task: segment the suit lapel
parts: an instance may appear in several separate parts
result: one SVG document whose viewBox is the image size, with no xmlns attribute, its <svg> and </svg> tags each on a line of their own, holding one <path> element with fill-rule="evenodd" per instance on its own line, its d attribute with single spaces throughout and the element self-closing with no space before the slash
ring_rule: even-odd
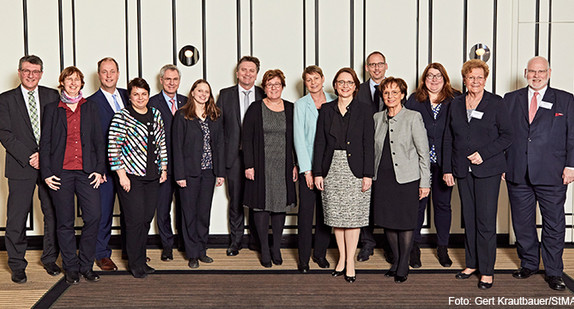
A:
<svg viewBox="0 0 574 309">
<path fill-rule="evenodd" d="M 552 105 L 551 109 L 547 109 L 543 107 L 539 104 L 539 106 L 534 118 L 532 122 L 533 123 L 536 121 L 540 121 L 541 118 L 546 119 L 552 119 L 552 117 L 548 117 L 554 115 L 556 107 L 556 102 L 555 93 L 552 88 L 548 87 L 546 91 L 544 96 L 541 101 L 549 103 L 553 104 Z"/>
<path fill-rule="evenodd" d="M 236 119 L 239 126 L 240 128 L 241 126 L 241 112 L 240 105 L 241 103 L 239 98 L 239 94 L 238 85 L 237 85 L 232 89 L 231 98 L 231 102 L 235 102 L 231 104 L 235 110 Z M 256 90 L 256 94 L 257 96 L 257 92 Z"/>
<path fill-rule="evenodd" d="M 98 102 L 108 114 L 113 115 L 115 114 L 114 110 L 113 110 L 108 101 L 101 89 L 99 89 L 96 93 L 96 97 Z"/>
<path fill-rule="evenodd" d="M 19 87 L 15 89 L 15 99 L 17 103 L 17 107 L 20 115 L 22 116 L 23 120 L 24 124 L 25 123 L 29 130 L 31 135 L 33 136 L 33 131 L 30 119 L 30 115 L 29 115 L 23 95 L 20 87 Z"/>
</svg>

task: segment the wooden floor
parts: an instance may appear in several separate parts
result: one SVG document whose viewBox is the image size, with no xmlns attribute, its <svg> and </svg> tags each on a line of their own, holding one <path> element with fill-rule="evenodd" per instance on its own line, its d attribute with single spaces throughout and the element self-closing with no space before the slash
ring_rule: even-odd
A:
<svg viewBox="0 0 574 309">
<path fill-rule="evenodd" d="M 29 250 L 26 256 L 29 264 L 27 270 L 28 282 L 24 284 L 16 284 L 11 281 L 11 273 L 7 264 L 7 251 L 0 251 L 0 308 L 31 308 L 63 275 L 52 277 L 46 274 L 40 262 L 41 250 Z M 205 264 L 200 262 L 200 269 L 249 270 L 261 270 L 257 254 L 247 249 L 243 249 L 237 257 L 227 257 L 224 249 L 209 249 L 207 254 L 215 260 L 212 264 Z M 182 252 L 174 252 L 174 261 L 164 262 L 160 260 L 161 250 L 148 250 L 148 255 L 151 259 L 149 265 L 159 270 L 188 270 L 187 262 Z M 495 269 L 505 270 L 518 268 L 519 262 L 514 248 L 505 248 L 497 250 L 497 258 Z M 375 254 L 368 262 L 357 262 L 357 269 L 388 269 L 389 264 L 384 261 L 381 250 L 375 250 Z M 422 248 L 421 258 L 423 265 L 422 269 L 446 269 L 441 267 L 436 258 L 436 249 Z M 297 249 L 282 249 L 284 263 L 280 266 L 272 266 L 272 270 L 289 269 L 297 269 Z M 449 249 L 450 255 L 454 265 L 448 269 L 454 274 L 463 268 L 464 262 L 464 249 Z M 571 275 L 574 274 L 574 249 L 566 249 L 564 256 L 565 272 Z M 120 250 L 114 250 L 112 258 L 121 270 L 126 270 L 126 262 L 120 259 L 121 254 Z M 329 249 L 327 258 L 333 267 L 338 256 L 336 249 Z M 311 269 L 318 269 L 317 265 L 311 261 L 310 265 Z M 105 277 L 99 282 L 93 284 L 105 284 Z M 99 270 L 98 266 L 94 266 L 94 270 Z M 80 284 L 88 284 L 82 280 Z"/>
</svg>

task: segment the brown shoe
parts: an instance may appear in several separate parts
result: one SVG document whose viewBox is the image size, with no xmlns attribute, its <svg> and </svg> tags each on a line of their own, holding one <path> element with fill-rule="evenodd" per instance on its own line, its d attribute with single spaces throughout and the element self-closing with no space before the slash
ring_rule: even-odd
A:
<svg viewBox="0 0 574 309">
<path fill-rule="evenodd" d="M 96 264 L 101 270 L 106 271 L 115 271 L 118 269 L 115 263 L 109 258 L 101 258 L 103 259 L 96 260 Z"/>
</svg>

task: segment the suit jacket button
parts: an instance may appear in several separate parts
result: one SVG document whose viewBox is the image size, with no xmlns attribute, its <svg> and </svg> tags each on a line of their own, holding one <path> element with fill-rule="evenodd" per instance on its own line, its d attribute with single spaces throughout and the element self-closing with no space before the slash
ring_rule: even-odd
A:
<svg viewBox="0 0 574 309">
<path fill-rule="evenodd" d="M 395 152 L 393 152 L 392 155 L 395 155 Z"/>
<path fill-rule="evenodd" d="M 347 144 L 350 144 L 350 141 L 347 141 Z"/>
<path fill-rule="evenodd" d="M 393 143 L 393 141 L 390 141 L 390 143 Z"/>
<path fill-rule="evenodd" d="M 348 156 L 349 157 L 352 155 L 349 153 Z"/>
<path fill-rule="evenodd" d="M 393 132 L 393 129 L 390 129 L 390 132 Z"/>
<path fill-rule="evenodd" d="M 395 163 L 395 166 L 397 166 L 399 165 Z"/>
</svg>

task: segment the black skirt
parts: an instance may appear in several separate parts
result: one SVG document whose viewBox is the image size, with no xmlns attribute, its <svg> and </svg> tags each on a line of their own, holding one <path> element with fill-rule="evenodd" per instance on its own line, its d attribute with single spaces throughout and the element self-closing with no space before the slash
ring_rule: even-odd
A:
<svg viewBox="0 0 574 309">
<path fill-rule="evenodd" d="M 377 180 L 373 182 L 372 190 L 373 192 L 373 217 L 375 225 L 390 229 L 403 230 L 412 230 L 416 228 L 418 219 L 419 191 L 419 180 L 403 184 L 399 184 L 396 180 L 396 175 L 393 166 L 389 140 L 387 133 L 384 143 L 382 155 L 377 174 Z"/>
</svg>

